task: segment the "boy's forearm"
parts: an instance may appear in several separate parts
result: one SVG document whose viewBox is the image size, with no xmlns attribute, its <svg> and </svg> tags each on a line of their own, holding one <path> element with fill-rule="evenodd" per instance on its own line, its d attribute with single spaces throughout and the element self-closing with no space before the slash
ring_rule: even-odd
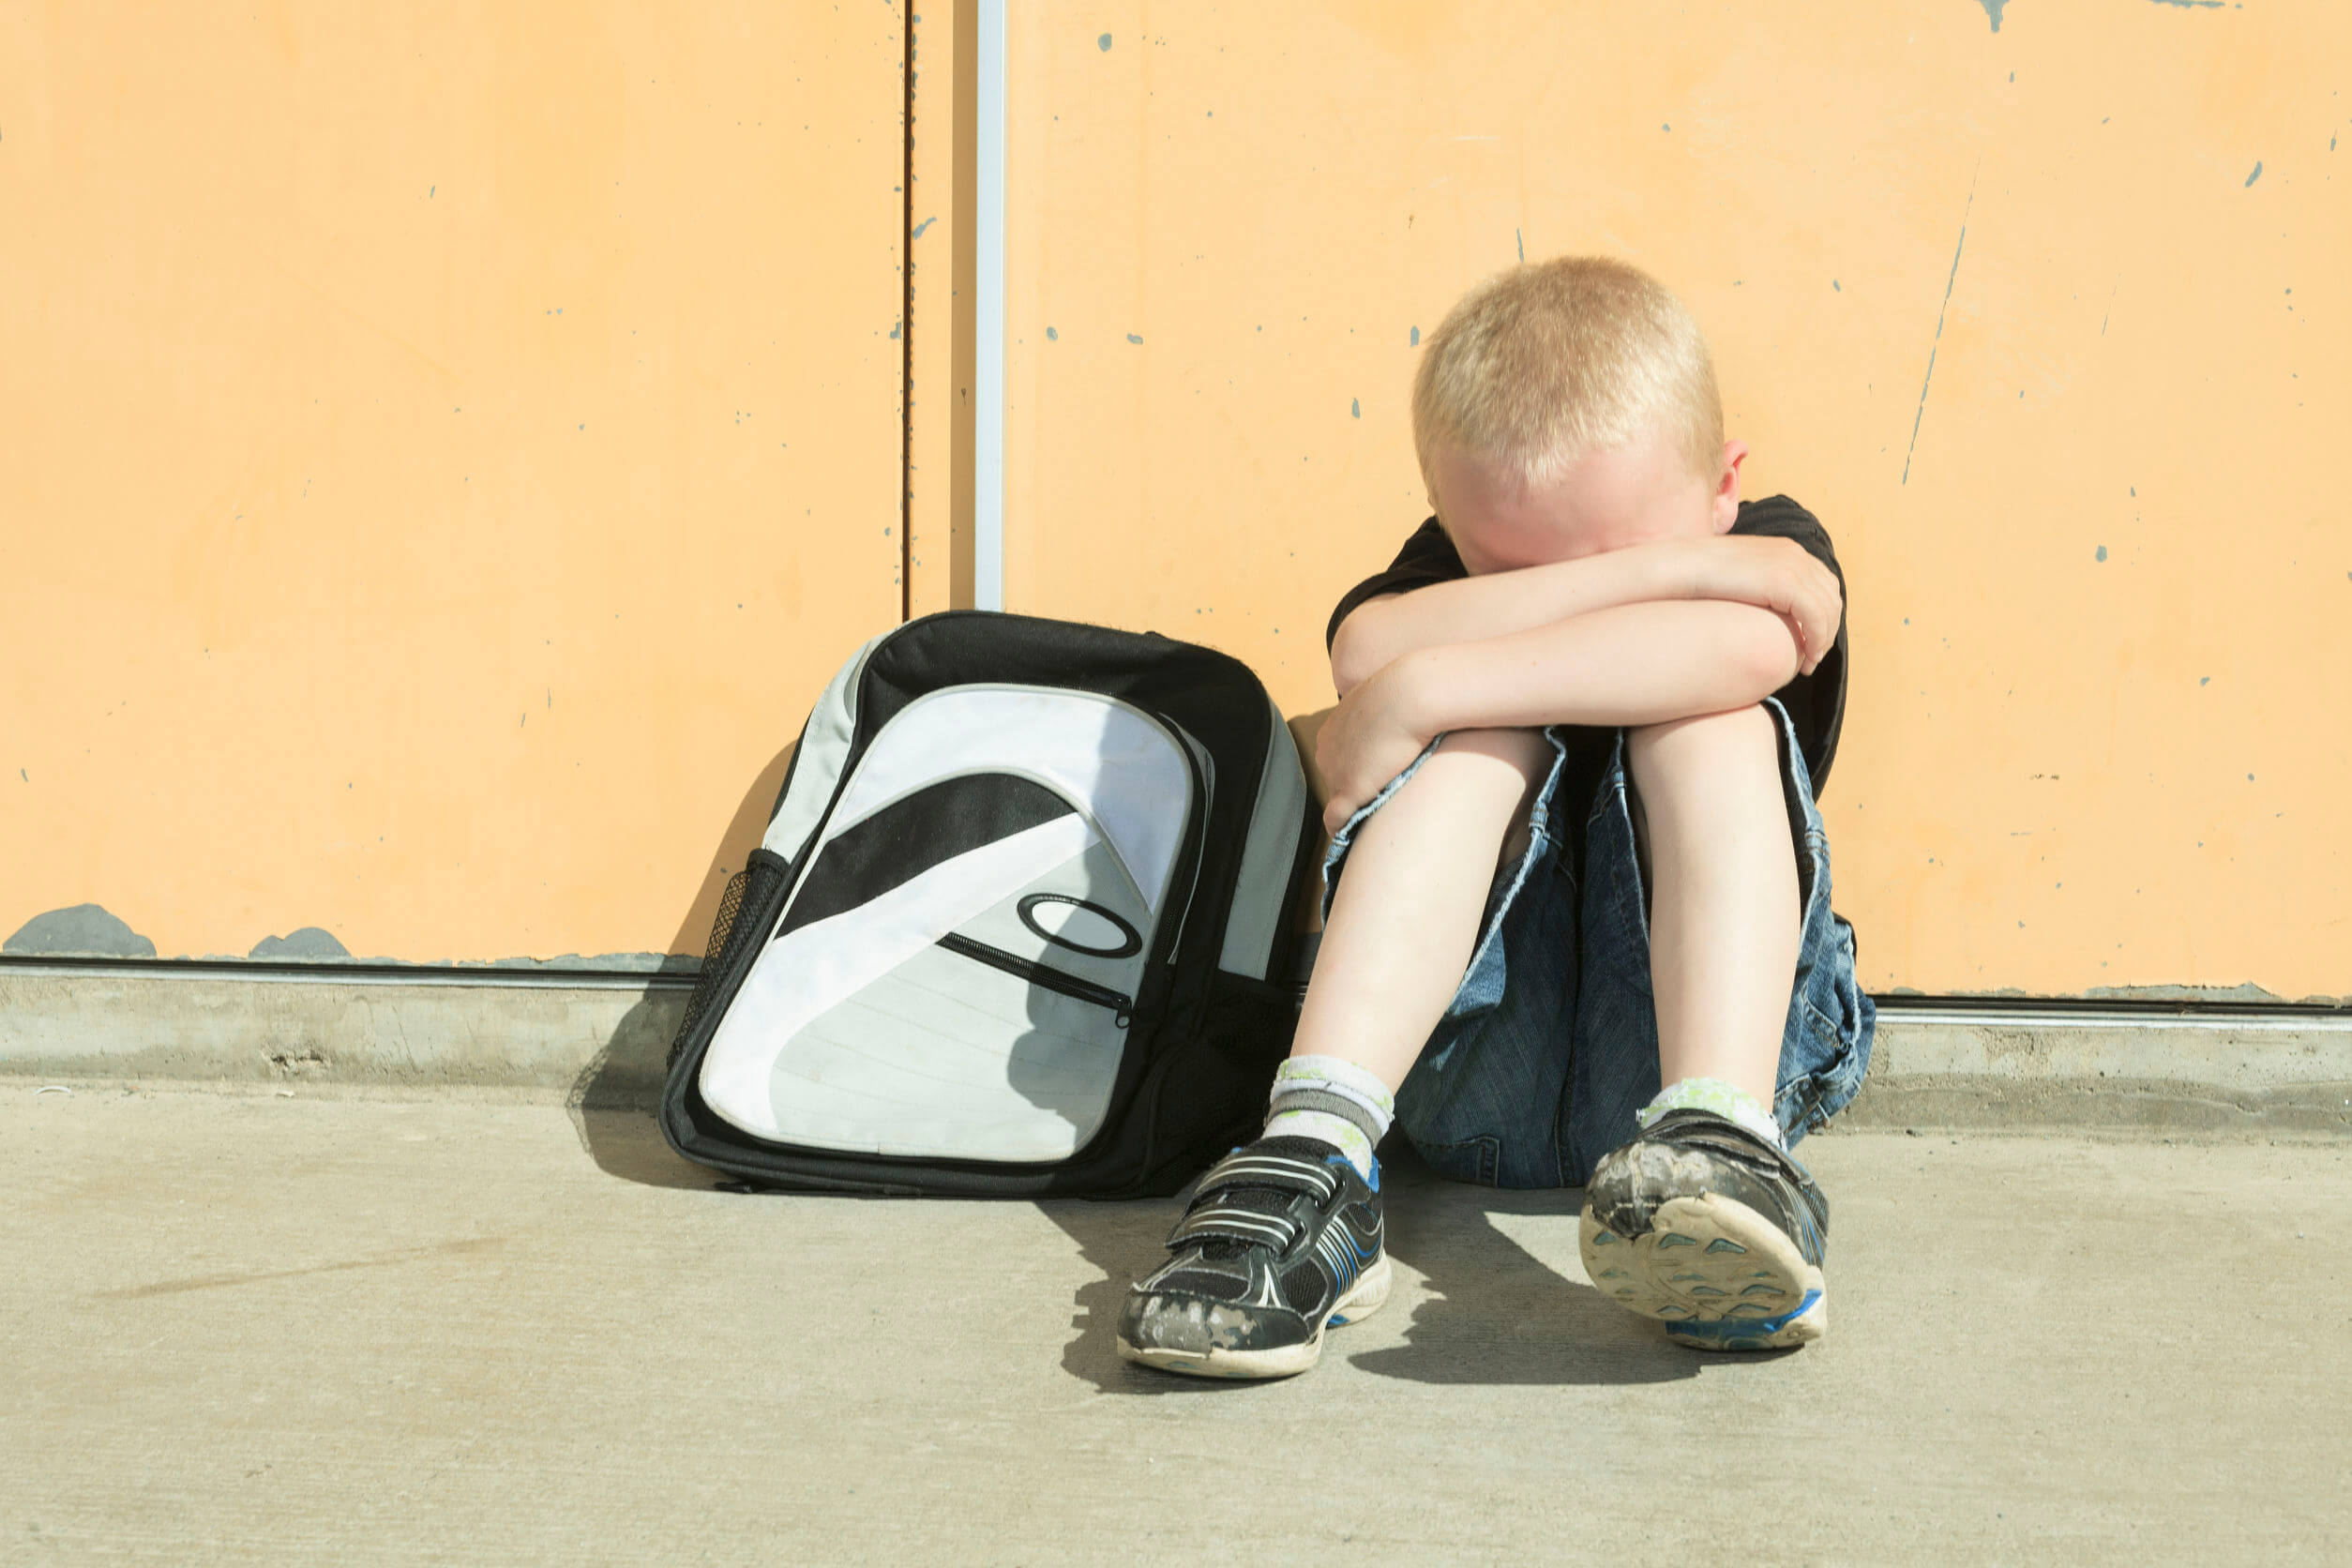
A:
<svg viewBox="0 0 2352 1568">
<path fill-rule="evenodd" d="M 1637 602 L 1678 598 L 1689 592 L 1673 550 L 1645 545 L 1564 562 L 1445 581 L 1365 605 L 1348 616 L 1331 651 L 1334 684 L 1341 697 L 1394 661 L 1419 651 L 1500 637 Z"/>
<path fill-rule="evenodd" d="M 1625 604 L 1510 633 L 1415 650 L 1380 671 L 1380 679 L 1397 683 L 1395 700 L 1408 725 L 1426 739 L 1447 731 L 1566 724 L 1635 727 L 1746 707 L 1765 699 L 1795 676 L 1801 660 L 1794 638 L 1778 615 L 1751 606 L 1718 600 L 1670 600 Z"/>
</svg>

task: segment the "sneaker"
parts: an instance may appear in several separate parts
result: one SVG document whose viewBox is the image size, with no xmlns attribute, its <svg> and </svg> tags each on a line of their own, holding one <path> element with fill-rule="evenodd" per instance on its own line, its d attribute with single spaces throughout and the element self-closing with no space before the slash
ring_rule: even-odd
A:
<svg viewBox="0 0 2352 1568">
<path fill-rule="evenodd" d="M 1128 1361 L 1173 1372 L 1227 1379 L 1270 1379 L 1303 1373 L 1319 1360 L 1325 1328 L 1367 1315 L 1387 1300 L 1393 1270 L 1384 1251 L 1378 1166 L 1367 1184 L 1342 1153 L 1316 1138 L 1269 1138 L 1230 1153 L 1202 1178 L 1186 1214 L 1167 1241 L 1173 1259 L 1131 1289 L 1118 1327 L 1117 1350 Z"/>
<path fill-rule="evenodd" d="M 1628 1309 L 1664 1321 L 1668 1337 L 1680 1344 L 1709 1349 L 1777 1349 L 1811 1343 L 1825 1334 L 1829 1314 L 1823 1275 L 1829 1202 L 1806 1170 L 1779 1147 L 1712 1111 L 1686 1109 L 1668 1112 L 1636 1138 L 1600 1160 L 1589 1183 L 1579 1228 L 1581 1255 L 1593 1286 Z"/>
</svg>

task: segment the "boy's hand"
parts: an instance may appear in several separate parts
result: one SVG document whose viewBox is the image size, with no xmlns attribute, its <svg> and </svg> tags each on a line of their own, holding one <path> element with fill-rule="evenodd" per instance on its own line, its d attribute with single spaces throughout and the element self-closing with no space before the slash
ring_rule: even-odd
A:
<svg viewBox="0 0 2352 1568">
<path fill-rule="evenodd" d="M 1792 539 L 1761 535 L 1725 535 L 1675 543 L 1683 550 L 1688 596 L 1750 604 L 1777 613 L 1789 626 L 1800 649 L 1800 673 L 1810 673 L 1833 647 L 1843 614 L 1843 595 L 1836 574 Z"/>
<path fill-rule="evenodd" d="M 1320 727 L 1315 741 L 1317 769 L 1329 793 L 1322 819 L 1327 832 L 1336 833 L 1350 817 L 1415 760 L 1429 740 L 1408 716 L 1407 684 L 1400 660 L 1387 666 L 1353 688 Z"/>
</svg>

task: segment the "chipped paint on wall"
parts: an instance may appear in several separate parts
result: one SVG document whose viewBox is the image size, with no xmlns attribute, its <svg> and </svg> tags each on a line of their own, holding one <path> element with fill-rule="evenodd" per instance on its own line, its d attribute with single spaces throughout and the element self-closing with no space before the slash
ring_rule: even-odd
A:
<svg viewBox="0 0 2352 1568">
<path fill-rule="evenodd" d="M 157 956 L 154 942 L 133 930 L 128 923 L 98 904 L 85 903 L 38 913 L 23 925 L 0 945 L 0 953 L 22 956 L 89 956 L 146 958 Z"/>
<path fill-rule="evenodd" d="M 351 957 L 343 944 L 329 932 L 320 927 L 302 927 L 282 937 L 271 934 L 256 943 L 248 956 L 254 958 L 323 959 L 344 958 Z"/>
</svg>

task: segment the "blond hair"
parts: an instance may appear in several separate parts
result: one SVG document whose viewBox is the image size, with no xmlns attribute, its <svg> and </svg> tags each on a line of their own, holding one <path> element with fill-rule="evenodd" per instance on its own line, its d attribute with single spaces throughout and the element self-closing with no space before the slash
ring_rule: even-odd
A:
<svg viewBox="0 0 2352 1568">
<path fill-rule="evenodd" d="M 1526 484 L 1546 484 L 1586 453 L 1621 448 L 1647 430 L 1662 427 L 1698 475 L 1712 478 L 1723 462 L 1723 418 L 1711 358 L 1696 323 L 1679 300 L 1655 279 L 1626 263 L 1601 257 L 1565 257 L 1514 268 L 1481 284 L 1459 301 L 1432 336 L 1416 373 L 1412 402 L 1413 438 L 1425 482 L 1430 479 L 1432 454 L 1443 446 L 1515 470 Z"/>
</svg>

